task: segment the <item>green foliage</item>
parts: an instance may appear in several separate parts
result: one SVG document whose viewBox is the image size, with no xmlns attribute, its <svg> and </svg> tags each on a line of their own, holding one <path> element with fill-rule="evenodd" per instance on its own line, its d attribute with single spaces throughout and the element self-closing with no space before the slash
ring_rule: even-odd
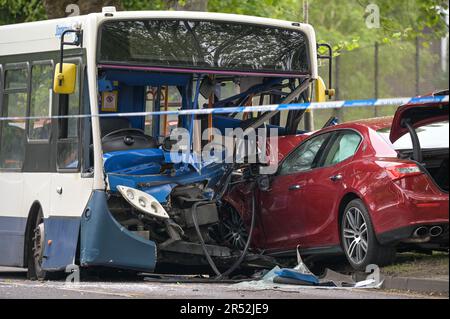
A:
<svg viewBox="0 0 450 319">
<path fill-rule="evenodd" d="M 448 26 L 446 28 L 443 10 L 448 10 L 449 6 L 448 1 L 444 0 L 405 0 L 399 1 L 380 0 L 376 1 L 380 8 L 381 18 L 381 28 L 376 36 L 388 42 L 392 39 L 403 39 L 411 40 L 418 36 L 427 37 L 427 33 L 423 34 L 425 30 L 429 30 L 434 36 L 439 37 L 445 35 L 448 31 Z M 357 0 L 361 7 L 365 7 L 369 4 L 374 2 L 373 0 Z"/>
<path fill-rule="evenodd" d="M 384 43 L 390 43 L 397 40 L 409 40 L 419 36 L 426 39 L 435 38 L 443 35 L 448 31 L 442 14 L 437 8 L 448 9 L 448 1 L 440 0 L 404 0 L 400 1 L 384 0 L 347 0 L 343 1 L 317 0 L 309 0 L 309 22 L 315 27 L 319 41 L 333 44 L 336 51 L 344 50 L 350 51 L 377 41 Z M 210 11 L 253 15 L 297 21 L 303 21 L 303 0 L 250 0 L 246 1 L 232 0 L 209 0 L 209 7 Z M 367 13 L 365 8 L 372 3 L 376 3 L 380 8 L 381 29 L 369 29 L 366 24 Z M 430 31 L 424 33 L 425 28 Z"/>
<path fill-rule="evenodd" d="M 208 6 L 210 11 L 219 12 L 241 14 L 274 18 L 287 19 L 287 20 L 295 18 L 296 16 L 295 12 L 299 12 L 301 5 L 301 1 L 295 0 L 249 0 L 245 1 L 235 0 L 209 0 Z"/>
<path fill-rule="evenodd" d="M 46 15 L 44 7 L 40 0 L 0 0 L 0 25 L 34 21 L 46 19 Z"/>
<path fill-rule="evenodd" d="M 361 46 L 378 41 L 382 43 L 389 43 L 396 40 L 412 39 L 418 36 L 429 38 L 440 36 L 449 31 L 438 8 L 449 9 L 448 0 L 404 0 L 400 1 L 384 0 L 350 0 L 340 1 L 318 0 L 309 0 L 310 13 L 309 11 L 310 22 L 316 29 L 320 41 L 332 43 L 336 50 L 353 50 Z M 297 21 L 303 21 L 303 0 L 208 0 L 209 11 L 216 12 L 243 14 Z M 0 0 L 0 24 L 18 23 L 45 19 L 46 13 L 41 0 Z M 127 10 L 163 10 L 172 8 L 178 5 L 184 5 L 187 0 L 122 0 L 123 7 Z M 365 9 L 369 3 L 375 3 L 380 7 L 381 19 L 381 29 L 368 29 L 365 23 L 367 15 Z"/>
<path fill-rule="evenodd" d="M 123 5 L 126 11 L 127 10 L 163 10 L 167 9 L 167 1 L 161 0 L 146 1 L 142 0 L 122 0 Z"/>
</svg>

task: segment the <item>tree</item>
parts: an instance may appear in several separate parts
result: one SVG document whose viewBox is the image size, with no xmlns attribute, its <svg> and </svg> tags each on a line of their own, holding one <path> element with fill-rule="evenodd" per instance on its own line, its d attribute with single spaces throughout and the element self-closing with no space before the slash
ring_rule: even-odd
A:
<svg viewBox="0 0 450 319">
<path fill-rule="evenodd" d="M 46 15 L 45 10 L 40 0 L 0 0 L 0 25 L 34 21 L 45 19 Z"/>
<path fill-rule="evenodd" d="M 170 8 L 172 8 L 176 10 L 199 11 L 208 11 L 208 0 L 171 0 L 166 2 L 168 2 L 169 9 Z"/>
<path fill-rule="evenodd" d="M 209 4 L 208 0 L 155 0 L 151 1 L 141 0 L 122 0 L 123 5 L 126 10 L 176 10 L 199 11 L 208 11 Z"/>
<path fill-rule="evenodd" d="M 342 1 L 316 0 L 310 0 L 309 22 L 313 25 L 316 30 L 319 40 L 333 44 L 337 50 L 351 50 L 377 41 L 387 43 L 397 40 L 413 39 L 417 36 L 427 39 L 440 37 L 448 32 L 448 28 L 445 24 L 445 20 L 441 9 L 449 9 L 448 0 L 404 0 L 400 1 L 384 0 L 346 0 Z M 235 0 L 209 0 L 209 11 L 245 14 L 297 21 L 303 21 L 302 0 L 249 0 L 245 1 Z M 367 6 L 373 3 L 377 4 L 380 9 L 381 29 L 368 29 L 366 23 L 367 14 L 366 10 Z M 423 32 L 427 29 L 428 33 Z"/>
<path fill-rule="evenodd" d="M 203 11 L 207 11 L 208 0 L 158 0 L 150 1 L 128 0 L 43 0 L 44 6 L 49 19 L 64 17 L 71 13 L 69 5 L 74 4 L 79 6 L 79 14 L 86 14 L 96 12 L 101 12 L 102 7 L 107 6 L 114 6 L 119 10 L 128 9 L 132 10 L 155 9 L 169 9 L 180 10 Z"/>
<path fill-rule="evenodd" d="M 47 15 L 49 19 L 59 18 L 67 16 L 70 14 L 86 14 L 96 12 L 101 12 L 102 7 L 107 6 L 115 6 L 121 9 L 122 5 L 120 0 L 43 0 L 43 4 L 45 8 Z M 75 12 L 77 10 L 69 5 L 78 5 L 79 12 Z"/>
</svg>

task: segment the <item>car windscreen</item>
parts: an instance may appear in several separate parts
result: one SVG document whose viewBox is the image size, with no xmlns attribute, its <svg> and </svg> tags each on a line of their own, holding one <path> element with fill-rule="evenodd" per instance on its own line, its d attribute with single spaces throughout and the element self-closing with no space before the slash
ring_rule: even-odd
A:
<svg viewBox="0 0 450 319">
<path fill-rule="evenodd" d="M 311 73 L 308 50 L 308 38 L 302 31 L 294 29 L 286 29 L 267 26 L 229 22 L 181 20 L 115 20 L 103 23 L 100 28 L 100 38 L 98 54 L 98 63 L 103 64 L 121 64 L 142 65 L 156 67 L 181 68 L 248 72 L 268 72 L 298 74 L 306 75 Z"/>
<path fill-rule="evenodd" d="M 422 149 L 436 149 L 449 148 L 449 121 L 443 121 L 431 124 L 417 128 L 416 130 Z M 411 138 L 409 134 L 406 134 L 396 141 L 393 145 L 396 150 L 409 150 L 413 149 Z M 389 144 L 392 144 L 389 139 L 390 133 L 390 128 L 377 131 Z"/>
</svg>

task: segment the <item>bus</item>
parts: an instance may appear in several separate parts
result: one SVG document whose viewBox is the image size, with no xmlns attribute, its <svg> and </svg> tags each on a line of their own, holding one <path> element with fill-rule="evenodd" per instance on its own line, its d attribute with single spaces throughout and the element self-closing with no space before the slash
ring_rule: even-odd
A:
<svg viewBox="0 0 450 319">
<path fill-rule="evenodd" d="M 319 55 L 314 29 L 307 24 L 247 16 L 213 13 L 161 11 L 119 12 L 109 6 L 100 13 L 0 27 L 0 190 L 0 265 L 27 268 L 29 279 L 44 279 L 75 264 L 84 267 L 102 267 L 146 272 L 163 271 L 174 264 L 186 269 L 205 264 L 205 253 L 223 269 L 237 260 L 239 255 L 216 228 L 224 221 L 216 205 L 230 170 L 222 163 L 210 163 L 201 167 L 189 161 L 173 161 L 171 131 L 182 127 L 190 134 L 198 129 L 213 128 L 223 132 L 226 128 L 273 127 L 282 135 L 296 134 L 304 111 L 262 112 L 178 116 L 176 111 L 308 101 L 315 94 L 322 99 L 326 93 L 318 73 L 318 59 L 332 57 Z M 132 115 L 145 112 L 151 113 L 144 116 Z M 164 115 L 152 114 L 160 111 L 167 111 Z"/>
</svg>

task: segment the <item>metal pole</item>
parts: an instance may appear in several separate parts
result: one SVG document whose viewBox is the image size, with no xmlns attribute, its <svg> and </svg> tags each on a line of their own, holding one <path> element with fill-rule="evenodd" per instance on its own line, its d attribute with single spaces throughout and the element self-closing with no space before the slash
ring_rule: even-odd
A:
<svg viewBox="0 0 450 319">
<path fill-rule="evenodd" d="M 375 62 L 374 69 L 374 75 L 375 95 L 375 99 L 378 99 L 379 97 L 379 43 L 377 42 L 375 42 L 375 53 L 374 58 Z M 374 111 L 375 117 L 378 117 L 379 115 L 378 108 L 379 107 L 375 106 Z"/>
<path fill-rule="evenodd" d="M 305 124 L 305 130 L 308 131 L 313 131 L 314 129 L 314 117 L 313 112 L 312 110 L 308 110 L 305 114 L 304 118 Z M 303 0 L 303 22 L 307 24 L 309 23 L 309 0 Z"/>
<path fill-rule="evenodd" d="M 309 23 L 309 0 L 303 0 L 303 17 L 304 23 Z"/>
<path fill-rule="evenodd" d="M 415 63 L 416 79 L 416 89 L 415 87 L 416 92 L 416 96 L 420 95 L 420 41 L 419 37 L 416 37 L 416 55 L 415 59 L 416 59 Z"/>
<path fill-rule="evenodd" d="M 339 54 L 335 59 L 335 64 L 334 62 L 335 68 L 335 84 L 336 94 L 335 96 L 338 101 L 340 100 L 340 71 L 341 61 L 341 57 Z M 339 121 L 342 122 L 344 121 L 344 113 L 342 109 L 338 108 L 339 109 L 335 109 L 335 116 L 338 117 Z"/>
</svg>

